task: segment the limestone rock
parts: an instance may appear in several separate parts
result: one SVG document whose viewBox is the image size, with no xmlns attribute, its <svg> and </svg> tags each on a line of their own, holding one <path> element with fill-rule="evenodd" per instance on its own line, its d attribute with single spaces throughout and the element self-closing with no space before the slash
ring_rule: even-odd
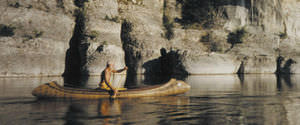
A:
<svg viewBox="0 0 300 125">
<path fill-rule="evenodd" d="M 65 74 L 76 75 L 98 75 L 104 67 L 108 60 L 116 61 L 116 68 L 126 65 L 129 67 L 129 73 L 135 74 L 142 73 L 159 74 L 163 73 L 172 74 L 182 73 L 197 74 L 251 73 L 273 73 L 279 70 L 283 73 L 299 73 L 299 38 L 298 34 L 300 26 L 299 19 L 300 2 L 296 0 L 283 0 L 279 1 L 269 0 L 228 0 L 224 1 L 216 0 L 98 0 L 61 0 L 51 1 L 29 0 L 1 0 L 0 5 L 0 53 L 0 72 L 0 76 L 41 75 L 61 75 L 65 69 Z M 293 61 L 288 68 L 284 68 L 289 59 Z M 278 60 L 279 56 L 285 59 L 279 64 Z"/>
<path fill-rule="evenodd" d="M 125 65 L 125 57 L 123 49 L 120 34 L 121 36 L 121 18 L 118 11 L 118 4 L 117 0 L 98 0 L 94 1 L 88 1 L 85 5 L 84 9 L 86 14 L 86 33 L 89 37 L 86 42 L 89 44 L 87 52 L 83 52 L 86 56 L 87 63 L 85 65 L 88 71 L 89 75 L 100 75 L 101 71 L 106 67 L 106 62 L 111 61 L 115 62 L 115 68 L 123 68 Z"/>
<path fill-rule="evenodd" d="M 191 74 L 230 74 L 237 73 L 238 69 L 239 69 L 240 63 L 239 61 L 235 60 L 235 58 L 229 55 L 221 54 L 215 54 L 213 53 L 209 55 L 193 56 L 188 56 L 184 58 L 183 64 L 188 72 Z"/>
<path fill-rule="evenodd" d="M 137 73 L 145 73 L 145 68 L 143 68 L 143 64 L 160 57 L 160 49 L 165 48 L 166 44 L 165 40 L 160 36 L 163 34 L 162 23 L 162 13 L 161 11 L 163 7 L 163 0 L 143 0 L 138 4 L 134 2 L 129 2 L 127 5 L 123 2 L 119 2 L 120 14 L 124 20 L 122 27 L 121 37 L 126 58 L 126 64 L 129 68 L 129 72 L 134 74 Z"/>
<path fill-rule="evenodd" d="M 2 0 L 0 3 L 0 8 L 1 12 L 0 17 L 1 32 L 0 39 L 0 52 L 1 50 L 0 58 L 1 62 L 0 67 L 0 76 L 26 76 L 55 75 L 60 75 L 63 73 L 65 65 L 65 54 L 68 47 L 68 43 L 73 31 L 74 21 L 72 15 L 74 6 L 72 1 L 66 1 L 63 3 L 48 1 L 43 1 L 29 0 L 25 1 L 21 0 L 12 0 L 6 1 Z M 11 33 L 6 35 L 1 33 L 9 31 Z M 5 30 L 2 28 L 4 27 L 8 28 Z"/>
</svg>

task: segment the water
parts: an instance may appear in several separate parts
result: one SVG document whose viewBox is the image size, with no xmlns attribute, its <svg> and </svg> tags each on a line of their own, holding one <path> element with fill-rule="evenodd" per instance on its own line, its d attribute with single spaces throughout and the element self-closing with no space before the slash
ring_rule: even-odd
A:
<svg viewBox="0 0 300 125">
<path fill-rule="evenodd" d="M 193 87 L 190 91 L 184 95 L 164 97 L 153 97 L 130 99 L 121 99 L 111 100 L 107 99 L 97 100 L 79 100 L 67 101 L 59 100 L 36 100 L 31 94 L 32 89 L 43 83 L 55 80 L 61 83 L 64 81 L 59 77 L 31 78 L 0 78 L 0 125 L 36 124 L 43 125 L 51 125 L 55 124 L 62 125 L 81 125 L 104 124 L 145 125 L 166 124 L 185 125 L 183 124 L 222 125 L 296 125 L 300 124 L 300 76 L 282 77 L 279 78 L 274 75 L 245 75 L 243 78 L 236 75 L 205 75 L 203 76 L 190 76 L 185 80 Z M 96 87 L 99 77 L 92 77 L 88 82 L 87 87 Z M 144 84 L 140 82 L 140 87 Z"/>
</svg>

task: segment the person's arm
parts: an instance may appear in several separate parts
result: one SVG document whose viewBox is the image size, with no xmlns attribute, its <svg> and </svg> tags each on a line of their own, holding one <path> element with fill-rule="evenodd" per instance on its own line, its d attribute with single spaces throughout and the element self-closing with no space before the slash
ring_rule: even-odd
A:
<svg viewBox="0 0 300 125">
<path fill-rule="evenodd" d="M 119 73 L 124 71 L 128 69 L 128 67 L 126 66 L 122 69 L 116 70 L 112 70 L 113 73 Z"/>
</svg>

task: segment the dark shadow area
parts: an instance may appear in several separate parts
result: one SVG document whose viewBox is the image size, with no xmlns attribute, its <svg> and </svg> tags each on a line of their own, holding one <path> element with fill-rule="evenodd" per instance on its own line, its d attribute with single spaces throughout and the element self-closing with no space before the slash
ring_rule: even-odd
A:
<svg viewBox="0 0 300 125">
<path fill-rule="evenodd" d="M 64 5 L 64 1 L 62 0 L 56 0 L 56 5 L 57 3 L 56 7 L 57 7 L 65 9 Z"/>
<path fill-rule="evenodd" d="M 276 68 L 276 72 L 274 73 L 279 74 L 281 73 L 281 66 L 284 60 L 285 59 L 281 56 L 279 56 L 276 60 L 276 66 L 277 64 Z"/>
<path fill-rule="evenodd" d="M 9 25 L 0 24 L 0 37 L 3 37 L 1 36 L 5 37 L 9 37 L 14 35 L 15 34 L 14 30 L 17 28 Z"/>
<path fill-rule="evenodd" d="M 185 68 L 182 63 L 183 57 L 184 56 L 186 55 L 186 52 L 185 52 L 182 54 L 179 53 L 179 50 L 173 51 L 175 50 L 170 50 L 169 52 L 165 51 L 167 50 L 163 48 L 161 50 L 161 55 L 160 59 L 161 63 L 161 68 L 162 74 L 181 80 L 183 80 L 188 76 L 188 72 L 185 69 Z"/>
<path fill-rule="evenodd" d="M 64 80 L 64 82 L 68 84 L 68 85 L 81 86 L 85 82 L 81 83 L 80 81 L 85 81 L 80 79 L 85 79 L 85 77 L 87 77 L 82 75 L 87 75 L 89 74 L 85 67 L 86 61 L 86 52 L 89 46 L 89 45 L 86 41 L 85 31 L 86 27 L 86 18 L 84 12 L 84 2 L 88 1 L 86 0 L 77 0 L 75 1 L 74 1 L 76 6 L 80 8 L 76 10 L 74 16 L 76 17 L 74 30 L 73 35 L 69 43 L 69 48 L 66 53 L 65 66 L 65 70 L 63 74 Z"/>
<path fill-rule="evenodd" d="M 179 54 L 179 50 L 175 51 L 174 50 L 170 50 L 169 52 L 164 48 L 162 48 L 161 51 L 161 57 L 160 57 L 157 59 L 151 60 L 145 63 L 144 63 L 143 67 L 145 70 L 145 74 L 144 83 L 149 84 L 165 83 L 166 82 L 171 78 L 175 78 L 179 80 L 185 80 L 185 79 L 188 75 L 188 73 L 182 63 L 182 56 L 186 55 L 184 54 Z"/>
<path fill-rule="evenodd" d="M 288 86 L 290 88 L 292 88 L 294 84 L 291 79 L 292 75 L 288 74 L 276 74 L 277 88 L 278 90 L 282 90 L 282 85 L 284 84 Z"/>
<path fill-rule="evenodd" d="M 66 121 L 64 125 L 84 125 L 84 122 L 80 121 L 80 119 L 87 118 L 87 113 L 83 110 L 83 106 L 78 104 L 71 104 L 68 109 L 68 111 L 67 111 L 65 116 L 64 119 Z"/>
<path fill-rule="evenodd" d="M 284 57 L 280 56 L 279 56 L 276 61 L 277 63 L 276 75 L 277 79 L 277 86 L 278 90 L 281 90 L 282 88 L 282 84 L 284 83 L 290 88 L 294 87 L 293 86 L 293 84 L 291 80 L 291 66 L 297 62 L 293 61 L 295 60 L 289 59 L 288 60 L 284 62 Z"/>
<path fill-rule="evenodd" d="M 89 1 L 87 0 L 74 0 L 74 3 L 77 7 L 82 8 L 84 7 L 84 3 Z"/>
<path fill-rule="evenodd" d="M 276 84 L 277 88 L 279 91 L 282 90 L 282 81 L 281 83 L 282 80 L 280 75 L 278 74 L 276 74 Z"/>
<path fill-rule="evenodd" d="M 293 73 L 291 71 L 291 66 L 296 63 L 298 63 L 292 59 L 288 59 L 288 60 L 284 62 L 285 59 L 283 58 L 285 57 L 279 56 L 276 61 L 277 63 L 276 75 L 277 74 L 289 74 Z"/>
<path fill-rule="evenodd" d="M 78 88 L 82 88 L 86 87 L 86 86 L 88 82 L 89 76 L 85 75 L 81 75 L 83 76 L 65 76 L 63 77 L 64 83 L 64 87 L 71 87 Z"/>
<path fill-rule="evenodd" d="M 239 0 L 176 0 L 177 5 L 181 4 L 182 6 L 182 19 L 176 19 L 178 22 L 185 26 L 191 25 L 194 24 L 198 24 L 202 26 L 204 28 L 210 28 L 214 26 L 215 19 L 213 18 L 220 17 L 225 19 L 229 17 L 228 16 L 225 11 L 220 7 L 228 5 L 237 6 L 241 6 L 250 9 L 251 5 L 251 0 L 247 0 L 243 1 Z"/>
<path fill-rule="evenodd" d="M 170 79 L 170 76 L 168 76 L 162 72 L 161 58 L 156 59 L 152 60 L 151 60 L 145 63 L 144 63 L 143 67 L 145 70 L 144 78 L 142 82 L 145 84 L 151 85 L 156 84 L 160 84 L 166 82 Z"/>
<path fill-rule="evenodd" d="M 286 73 L 291 73 L 291 68 L 292 64 L 293 64 L 297 63 L 293 60 L 291 59 L 288 59 L 281 70 L 281 72 Z"/>
<path fill-rule="evenodd" d="M 247 32 L 245 28 L 245 27 L 237 29 L 234 31 L 229 33 L 227 38 L 227 42 L 231 44 L 230 50 L 231 49 L 235 46 L 234 45 L 243 43 L 243 38 L 246 36 Z"/>
<path fill-rule="evenodd" d="M 132 30 L 132 23 L 129 22 L 125 20 L 122 24 L 121 31 L 121 38 L 123 46 L 123 49 L 125 53 L 125 62 L 128 67 L 127 74 L 127 76 L 125 86 L 126 87 L 133 85 L 135 85 L 136 82 L 137 84 L 137 72 L 140 60 L 141 60 L 141 54 L 139 51 L 135 51 L 135 48 L 138 48 L 137 42 L 133 39 L 131 38 L 130 33 Z"/>
<path fill-rule="evenodd" d="M 242 61 L 237 73 L 239 79 L 242 85 L 244 82 L 244 75 L 245 71 L 243 70 L 245 70 L 244 61 Z"/>
</svg>

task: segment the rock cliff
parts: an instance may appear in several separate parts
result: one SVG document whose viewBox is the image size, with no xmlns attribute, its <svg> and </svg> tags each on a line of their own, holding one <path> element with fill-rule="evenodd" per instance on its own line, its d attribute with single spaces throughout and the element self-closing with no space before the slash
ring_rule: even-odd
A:
<svg viewBox="0 0 300 125">
<path fill-rule="evenodd" d="M 300 2 L 296 0 L 190 0 L 59 0 L 51 1 L 29 0 L 1 0 L 0 6 L 0 53 L 0 76 L 29 76 L 52 75 L 99 75 L 108 60 L 116 61 L 116 67 L 128 66 L 130 75 L 139 73 L 160 75 L 165 74 L 216 74 L 239 73 L 299 73 L 300 49 L 299 33 L 300 25 L 298 21 L 300 17 Z"/>
</svg>

